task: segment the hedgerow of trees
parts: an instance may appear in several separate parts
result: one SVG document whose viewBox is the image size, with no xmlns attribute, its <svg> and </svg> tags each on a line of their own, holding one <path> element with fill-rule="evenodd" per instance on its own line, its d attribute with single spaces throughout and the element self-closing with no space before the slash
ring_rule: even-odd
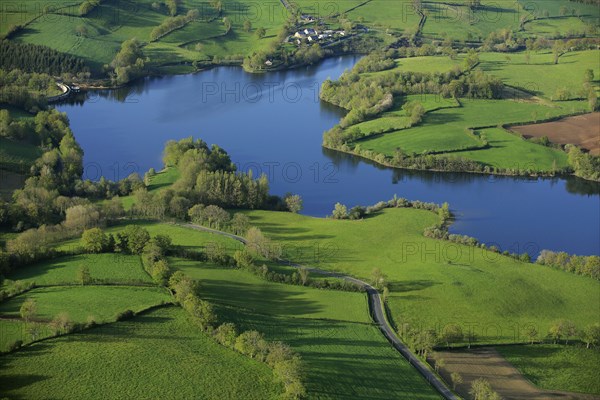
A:
<svg viewBox="0 0 600 400">
<path fill-rule="evenodd" d="M 199 10 L 195 9 L 193 10 L 189 10 L 185 16 L 177 16 L 165 19 L 162 23 L 151 31 L 150 36 L 150 41 L 155 41 L 175 30 L 181 28 L 187 24 L 197 19 L 200 15 Z"/>
</svg>

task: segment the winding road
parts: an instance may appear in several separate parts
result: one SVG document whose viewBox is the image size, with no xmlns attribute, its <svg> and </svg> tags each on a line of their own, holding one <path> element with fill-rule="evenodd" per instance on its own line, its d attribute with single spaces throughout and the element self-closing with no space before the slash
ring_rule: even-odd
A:
<svg viewBox="0 0 600 400">
<path fill-rule="evenodd" d="M 379 293 L 375 288 L 368 283 L 350 276 L 307 266 L 302 265 L 285 260 L 279 260 L 295 268 L 304 268 L 313 273 L 342 279 L 355 284 L 365 289 L 368 297 L 369 306 L 373 320 L 377 323 L 382 333 L 391 344 L 425 379 L 431 386 L 435 388 L 442 397 L 447 400 L 459 400 L 460 398 L 451 391 L 441 379 L 428 368 L 424 362 L 415 356 L 412 352 L 397 336 L 388 321 L 385 314 L 384 306 Z M 247 240 L 241 236 L 193 224 L 176 224 L 182 227 L 211 233 L 231 238 L 245 245 L 247 244 Z"/>
</svg>

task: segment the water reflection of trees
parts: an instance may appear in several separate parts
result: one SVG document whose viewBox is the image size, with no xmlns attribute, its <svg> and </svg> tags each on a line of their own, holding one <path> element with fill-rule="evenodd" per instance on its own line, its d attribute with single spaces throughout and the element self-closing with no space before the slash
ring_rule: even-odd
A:
<svg viewBox="0 0 600 400">
<path fill-rule="evenodd" d="M 574 177 L 567 177 L 566 180 L 566 189 L 569 193 L 573 194 L 588 195 L 588 196 L 600 194 L 600 183 L 584 180 L 580 178 Z"/>
<path fill-rule="evenodd" d="M 557 184 L 562 181 L 566 181 L 566 189 L 570 194 L 591 195 L 600 195 L 600 183 L 588 181 L 573 176 L 548 178 L 522 177 L 500 176 L 453 172 L 440 172 L 408 170 L 385 167 L 371 160 L 334 150 L 323 148 L 321 152 L 337 166 L 346 169 L 354 170 L 358 168 L 361 163 L 368 164 L 379 170 L 392 170 L 392 183 L 396 184 L 403 181 L 416 180 L 426 183 L 442 183 L 463 184 L 465 185 L 485 181 L 492 183 L 502 181 L 506 182 L 511 181 L 516 181 L 524 183 L 534 183 L 542 180 L 549 181 L 552 185 Z"/>
</svg>

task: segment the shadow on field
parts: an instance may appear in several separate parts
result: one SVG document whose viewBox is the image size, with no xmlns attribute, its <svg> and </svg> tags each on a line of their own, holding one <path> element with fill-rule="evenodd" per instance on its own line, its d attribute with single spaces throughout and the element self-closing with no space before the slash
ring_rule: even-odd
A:
<svg viewBox="0 0 600 400">
<path fill-rule="evenodd" d="M 320 319 L 285 317 L 253 313 L 234 307 L 217 305 L 217 314 L 224 318 L 223 322 L 234 322 L 240 331 L 255 330 L 262 332 L 268 340 L 283 341 L 299 353 L 306 365 L 307 377 L 307 389 L 313 398 L 364 399 L 388 400 L 393 398 L 414 399 L 433 399 L 437 398 L 425 382 L 380 335 L 378 329 L 370 324 Z"/>
<path fill-rule="evenodd" d="M 315 313 L 321 310 L 323 306 L 318 306 L 316 302 L 303 298 L 299 298 L 300 293 L 297 291 L 290 290 L 284 285 L 268 284 L 263 285 L 249 284 L 225 280 L 207 279 L 201 280 L 201 296 L 210 302 L 214 302 L 241 307 L 251 312 L 266 313 L 280 315 L 292 315 L 301 317 L 303 315 Z"/>
<path fill-rule="evenodd" d="M 395 281 L 390 283 L 389 286 L 390 291 L 397 293 L 404 293 L 414 291 L 418 291 L 423 290 L 436 285 L 440 285 L 440 282 L 436 282 L 431 280 L 413 280 L 411 281 Z"/>
</svg>

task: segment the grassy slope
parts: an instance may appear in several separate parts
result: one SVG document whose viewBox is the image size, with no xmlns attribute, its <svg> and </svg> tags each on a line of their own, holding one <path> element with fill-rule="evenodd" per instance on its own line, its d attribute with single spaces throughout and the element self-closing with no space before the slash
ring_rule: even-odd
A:
<svg viewBox="0 0 600 400">
<path fill-rule="evenodd" d="M 453 154 L 474 160 L 487 165 L 524 170 L 541 171 L 551 171 L 556 168 L 566 167 L 568 163 L 566 153 L 526 141 L 515 135 L 508 133 L 505 129 L 492 128 L 479 131 L 481 134 L 486 136 L 491 148 L 471 151 L 462 151 Z"/>
<path fill-rule="evenodd" d="M 201 295 L 211 302 L 218 302 L 224 305 L 236 308 L 246 308 L 253 312 L 285 316 L 289 315 L 300 318 L 323 319 L 340 319 L 351 322 L 370 323 L 366 298 L 363 293 L 349 293 L 337 291 L 324 290 L 274 283 L 263 280 L 243 270 L 216 267 L 202 263 L 184 260 L 176 260 L 172 264 L 174 268 L 181 270 L 191 277 L 201 282 Z"/>
<path fill-rule="evenodd" d="M 482 0 L 483 7 L 472 12 L 467 6 L 461 6 L 454 2 L 435 1 L 424 3 L 424 8 L 429 15 L 422 32 L 426 37 L 441 38 L 450 37 L 456 40 L 484 40 L 491 32 L 503 29 L 509 29 L 518 30 L 520 16 L 523 12 L 522 7 L 513 2 L 499 2 L 491 0 Z"/>
<path fill-rule="evenodd" d="M 152 282 L 151 278 L 143 269 L 139 257 L 119 254 L 107 254 L 89 255 L 85 254 L 59 258 L 20 268 L 8 277 L 12 280 L 20 280 L 33 282 L 37 285 L 55 285 L 76 283 L 77 272 L 82 265 L 88 267 L 92 278 L 117 283 L 140 282 Z"/>
<path fill-rule="evenodd" d="M 251 399 L 274 399 L 282 390 L 272 383 L 272 373 L 267 366 L 240 355 L 217 344 L 190 321 L 184 311 L 174 307 L 155 311 L 137 317 L 133 320 L 113 324 L 66 337 L 49 340 L 13 354 L 0 358 L 0 385 L 4 394 L 13 398 L 57 398 L 70 399 L 93 398 L 154 398 L 169 399 L 190 398 L 205 399 L 228 398 Z"/>
<path fill-rule="evenodd" d="M 550 37 L 554 36 L 558 33 L 564 35 L 570 32 L 582 33 L 586 32 L 586 25 L 579 17 L 572 17 L 564 16 L 566 17 L 541 19 L 533 20 L 525 24 L 525 30 L 529 33 L 536 35 Z"/>
<path fill-rule="evenodd" d="M 590 23 L 594 22 L 597 24 L 600 17 L 600 9 L 592 4 L 584 4 L 579 2 L 575 2 L 562 0 L 518 0 L 518 2 L 530 9 L 538 10 L 540 15 L 546 9 L 549 13 L 550 18 L 559 16 L 561 7 L 566 6 L 569 10 L 569 15 L 571 8 L 577 10 L 585 21 Z"/>
<path fill-rule="evenodd" d="M 506 60 L 506 55 L 498 53 L 481 53 L 480 58 L 481 62 L 480 66 L 483 70 L 501 78 L 507 84 L 533 92 L 538 95 L 549 99 L 553 97 L 557 89 L 567 88 L 572 93 L 571 98 L 578 98 L 578 93 L 583 86 L 584 78 L 584 72 L 588 69 L 593 69 L 597 80 L 600 75 L 600 65 L 598 61 L 600 54 L 600 50 L 589 50 L 591 51 L 573 52 L 567 53 L 560 57 L 559 64 L 553 64 L 553 56 L 551 52 L 531 53 L 530 65 L 525 62 L 525 53 L 509 54 L 511 61 Z"/>
<path fill-rule="evenodd" d="M 200 251 L 207 246 L 213 246 L 217 245 L 221 246 L 230 254 L 241 248 L 241 244 L 226 237 L 205 232 L 188 229 L 170 224 L 151 221 L 137 221 L 125 221 L 119 225 L 113 226 L 105 230 L 106 233 L 116 233 L 123 230 L 129 224 L 140 225 L 149 231 L 152 236 L 162 234 L 170 236 L 175 244 L 186 248 L 192 250 Z M 81 242 L 78 238 L 61 244 L 58 249 L 65 250 L 77 245 Z"/>
<path fill-rule="evenodd" d="M 378 137 L 361 141 L 361 147 L 392 156 L 398 146 L 406 152 L 421 153 L 425 150 L 438 151 L 449 151 L 469 146 L 476 146 L 480 143 L 467 133 L 467 128 L 496 125 L 531 120 L 534 114 L 539 118 L 570 113 L 573 107 L 579 107 L 578 103 L 563 103 L 560 108 L 551 108 L 538 104 L 499 100 L 463 100 L 461 108 L 444 109 L 427 114 L 423 123 L 410 129 L 394 132 Z M 554 159 L 559 167 L 566 166 L 566 155 L 559 151 L 528 143 L 504 131 L 496 130 L 490 133 L 490 143 L 494 157 L 478 157 L 486 163 L 506 168 L 512 168 L 519 163 L 531 161 L 517 158 L 517 154 L 521 155 L 530 152 L 535 154 L 535 161 L 540 170 L 551 170 Z M 472 154 L 462 154 L 467 157 Z"/>
<path fill-rule="evenodd" d="M 401 108 L 401 106 L 396 106 L 390 111 L 383 114 L 378 118 L 354 125 L 360 129 L 362 133 L 378 133 L 383 131 L 387 131 L 391 129 L 400 130 L 410 126 L 410 119 Z M 443 108 L 448 108 L 457 107 L 458 103 L 453 99 L 445 99 L 436 95 L 409 95 L 403 100 L 403 104 L 407 102 L 414 101 L 420 102 L 427 112 Z"/>
<path fill-rule="evenodd" d="M 165 36 L 156 42 L 149 43 L 151 31 L 167 18 L 166 9 L 154 10 L 151 6 L 153 2 L 148 0 L 125 1 L 107 0 L 84 17 L 79 17 L 75 11 L 72 15 L 50 14 L 36 20 L 15 36 L 16 40 L 28 43 L 44 45 L 85 59 L 94 70 L 99 72 L 104 64 L 110 63 L 123 41 L 135 37 L 146 44 L 145 53 L 150 59 L 150 66 L 160 67 L 169 64 L 210 59 L 214 56 L 247 55 L 255 51 L 266 48 L 274 41 L 278 31 L 285 21 L 285 11 L 282 4 L 262 5 L 246 0 L 235 2 L 223 2 L 223 14 L 233 22 L 233 30 L 227 35 L 223 36 L 224 32 L 223 23 L 208 3 L 196 0 L 186 0 L 178 13 L 183 15 L 189 10 L 197 8 L 200 12 L 200 18 L 184 27 Z M 263 26 L 267 31 L 266 37 L 260 40 L 256 37 L 255 30 Z M 249 33 L 244 30 L 243 26 L 245 19 L 250 19 L 254 27 Z M 80 26 L 84 26 L 88 33 L 84 36 L 77 35 L 76 28 Z M 195 49 L 197 43 L 201 44 L 200 52 Z"/>
<path fill-rule="evenodd" d="M 600 394 L 600 381 L 597 375 L 597 368 L 600 363 L 600 354 L 597 350 L 576 346 L 550 345 L 536 345 L 532 346 L 512 346 L 496 348 L 500 353 L 538 387 L 548 389 L 587 393 Z"/>
<path fill-rule="evenodd" d="M 252 223 L 273 239 L 294 247 L 295 259 L 308 265 L 344 272 L 368 280 L 374 267 L 380 268 L 389 276 L 391 295 L 389 306 L 397 324 L 401 320 L 432 327 L 458 322 L 464 326 L 476 322 L 476 332 L 481 342 L 510 342 L 523 340 L 519 332 L 514 332 L 515 324 L 521 328 L 530 323 L 536 324 L 539 332 L 546 332 L 553 320 L 568 317 L 582 327 L 597 320 L 597 313 L 588 306 L 590 297 L 600 295 L 600 285 L 597 281 L 541 266 L 523 263 L 492 253 L 422 237 L 422 229 L 437 222 L 437 217 L 430 212 L 408 209 L 395 209 L 362 221 L 339 221 L 306 217 L 292 214 L 257 211 L 250 212 Z M 500 327 L 500 333 L 490 327 Z"/>
<path fill-rule="evenodd" d="M 265 282 L 244 271 L 219 268 L 195 262 L 178 261 L 173 264 L 201 282 L 201 296 L 217 305 L 217 313 L 223 321 L 232 321 L 243 330 L 254 329 L 263 332 L 268 339 L 284 341 L 301 355 L 307 366 L 307 388 L 312 399 L 342 399 L 361 398 L 382 399 L 398 398 L 427 399 L 438 398 L 429 386 L 396 351 L 392 349 L 376 327 L 370 324 L 365 294 L 337 292 Z"/>
<path fill-rule="evenodd" d="M 5 301 L 0 304 L 0 313 L 5 316 L 18 318 L 21 305 L 27 299 L 33 299 L 37 301 L 37 318 L 48 320 L 63 312 L 68 313 L 71 319 L 76 322 L 85 322 L 89 316 L 93 316 L 97 322 L 112 321 L 117 314 L 128 309 L 136 312 L 161 303 L 172 301 L 166 290 L 153 287 L 149 288 L 98 286 L 74 286 L 72 287 L 52 287 L 35 289 L 17 297 Z"/>
<path fill-rule="evenodd" d="M 0 336 L 0 351 L 7 351 L 11 345 L 17 341 L 21 341 L 24 343 L 28 343 L 32 341 L 32 338 L 29 329 L 31 325 L 26 323 L 22 320 L 0 319 L 0 332 L 2 333 Z M 39 338 L 44 337 L 48 337 L 52 335 L 51 329 L 47 325 L 39 324 L 37 326 L 39 330 Z"/>
<path fill-rule="evenodd" d="M 504 100 L 462 100 L 462 107 L 436 110 L 431 109 L 450 107 L 446 100 L 432 96 L 410 96 L 423 103 L 429 112 L 422 123 L 412 128 L 405 129 L 407 121 L 399 109 L 389 113 L 385 113 L 379 118 L 355 125 L 364 133 L 375 133 L 395 129 L 388 134 L 359 141 L 361 148 L 392 156 L 398 147 L 407 153 L 421 154 L 426 151 L 439 152 L 465 157 L 492 166 L 502 168 L 531 168 L 541 171 L 549 171 L 567 166 L 566 156 L 563 152 L 530 143 L 499 129 L 489 129 L 481 133 L 486 135 L 491 148 L 480 150 L 473 150 L 482 143 L 467 132 L 467 128 L 533 121 L 563 115 L 567 115 L 586 110 L 587 103 L 583 101 L 565 101 L 552 103 L 546 100 L 541 102 Z M 506 54 L 492 53 L 482 53 L 480 67 L 485 71 L 501 78 L 506 84 L 534 92 L 549 100 L 559 88 L 568 87 L 571 92 L 571 98 L 575 98 L 583 84 L 584 71 L 593 68 L 596 76 L 600 75 L 597 60 L 599 51 L 570 52 L 562 57 L 558 65 L 553 64 L 551 53 L 532 53 L 530 64 L 525 63 L 525 53 Z M 462 63 L 463 55 L 454 60 L 446 57 L 418 57 L 398 60 L 397 70 L 434 72 L 448 70 Z M 387 70 L 375 74 L 387 74 Z M 549 78 L 540 80 L 540 75 Z"/>
</svg>

